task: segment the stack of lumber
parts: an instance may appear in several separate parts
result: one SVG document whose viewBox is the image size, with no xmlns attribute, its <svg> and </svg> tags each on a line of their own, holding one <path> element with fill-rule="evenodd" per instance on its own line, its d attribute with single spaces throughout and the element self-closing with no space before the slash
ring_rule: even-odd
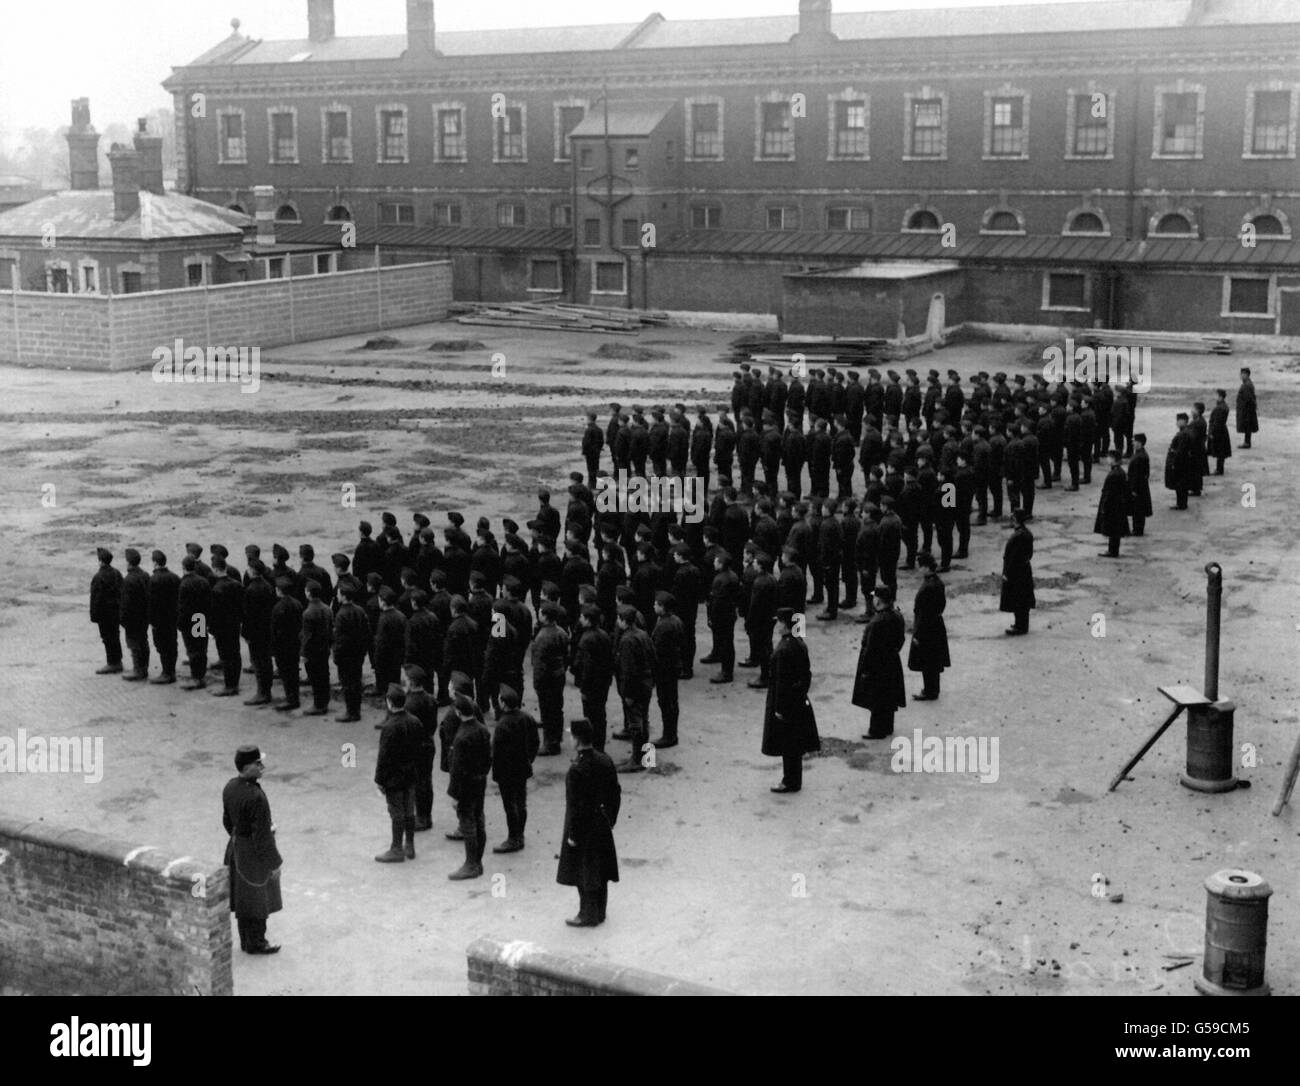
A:
<svg viewBox="0 0 1300 1086">
<path fill-rule="evenodd" d="M 474 303 L 469 311 L 456 318 L 461 324 L 520 328 L 536 330 L 635 334 L 646 326 L 668 324 L 667 313 L 585 306 L 567 303 L 540 304 L 530 303 Z M 458 306 L 457 311 L 464 310 L 467 306 Z"/>
<path fill-rule="evenodd" d="M 733 368 L 743 362 L 760 365 L 792 365 L 796 355 L 801 355 L 809 368 L 818 368 L 833 365 L 851 367 L 870 367 L 888 362 L 892 357 L 892 350 L 887 341 L 878 339 L 805 339 L 758 333 L 744 335 L 732 341 L 728 353 L 719 358 Z"/>
<path fill-rule="evenodd" d="M 1080 334 L 1078 338 L 1080 342 L 1092 347 L 1143 347 L 1174 352 L 1203 352 L 1230 355 L 1234 351 L 1230 337 L 1170 332 L 1151 332 L 1131 330 L 1106 330 L 1096 329 Z"/>
</svg>

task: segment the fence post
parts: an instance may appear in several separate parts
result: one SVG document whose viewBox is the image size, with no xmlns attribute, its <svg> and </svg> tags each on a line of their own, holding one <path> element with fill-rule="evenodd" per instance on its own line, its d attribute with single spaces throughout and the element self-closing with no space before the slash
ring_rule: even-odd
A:
<svg viewBox="0 0 1300 1086">
<path fill-rule="evenodd" d="M 379 245 L 375 245 L 375 267 L 377 294 L 377 320 L 376 331 L 383 331 L 383 317 L 382 304 L 383 306 L 380 248 Z"/>
</svg>

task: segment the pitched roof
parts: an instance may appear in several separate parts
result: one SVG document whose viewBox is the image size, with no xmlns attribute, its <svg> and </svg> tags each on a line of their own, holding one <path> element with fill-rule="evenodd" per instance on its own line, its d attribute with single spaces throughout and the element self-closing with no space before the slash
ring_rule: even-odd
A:
<svg viewBox="0 0 1300 1086">
<path fill-rule="evenodd" d="M 128 219 L 118 222 L 114 217 L 114 193 L 110 190 L 74 190 L 49 195 L 0 214 L 0 237 L 42 237 L 51 224 L 59 237 L 143 240 L 213 236 L 242 236 L 245 227 L 253 225 L 252 218 L 201 200 L 174 193 L 161 196 L 145 191 L 140 191 L 140 210 Z"/>
<path fill-rule="evenodd" d="M 394 225 L 375 227 L 357 224 L 356 247 L 362 249 L 377 245 L 386 248 L 447 249 L 487 249 L 505 251 L 567 251 L 573 248 L 573 232 L 571 228 L 447 227 L 417 227 Z M 277 241 L 339 246 L 341 225 L 335 223 L 320 224 L 276 224 Z"/>
<path fill-rule="evenodd" d="M 843 41 L 1000 36 L 1047 33 L 1104 33 L 1199 26 L 1291 24 L 1297 20 L 1292 0 L 1092 0 L 1069 3 L 998 4 L 979 7 L 832 13 L 832 31 Z M 473 31 L 437 31 L 436 48 L 447 57 L 493 56 L 672 48 L 706 48 L 778 45 L 788 42 L 798 30 L 798 15 L 668 21 L 655 13 L 641 22 Z M 406 35 L 337 37 L 321 43 L 303 39 L 261 41 L 236 32 L 191 62 L 190 66 L 397 60 L 407 49 Z"/>
<path fill-rule="evenodd" d="M 649 136 L 674 108 L 674 101 L 632 103 L 611 101 L 608 116 L 608 134 L 613 137 L 634 137 Z M 606 119 L 604 110 L 598 105 L 587 112 L 583 119 L 570 133 L 570 138 L 603 137 L 606 133 Z"/>
</svg>

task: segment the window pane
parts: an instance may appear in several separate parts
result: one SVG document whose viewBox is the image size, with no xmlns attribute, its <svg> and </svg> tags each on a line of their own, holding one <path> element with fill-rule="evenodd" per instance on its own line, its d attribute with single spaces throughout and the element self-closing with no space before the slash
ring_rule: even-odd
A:
<svg viewBox="0 0 1300 1086">
<path fill-rule="evenodd" d="M 589 218 L 584 221 L 584 245 L 591 246 L 599 246 L 601 242 L 601 221 L 597 218 Z"/>
<path fill-rule="evenodd" d="M 1291 96 L 1289 91 L 1257 92 L 1255 98 L 1254 130 L 1252 144 L 1252 152 L 1258 154 L 1286 153 L 1289 148 L 1290 104 Z"/>
<path fill-rule="evenodd" d="M 1231 279 L 1229 310 L 1231 313 L 1268 315 L 1269 311 L 1269 281 L 1265 279 Z"/>
<path fill-rule="evenodd" d="M 601 262 L 597 264 L 597 277 L 596 289 L 600 291 L 622 293 L 624 289 L 624 263 Z"/>
<path fill-rule="evenodd" d="M 914 100 L 913 110 L 912 154 L 919 156 L 937 156 L 943 153 L 943 124 L 942 101 L 937 99 Z"/>
<path fill-rule="evenodd" d="M 1194 93 L 1168 94 L 1164 96 L 1164 114 L 1162 140 L 1162 152 L 1168 154 L 1194 154 L 1197 150 L 1196 137 L 1198 96 Z"/>
<path fill-rule="evenodd" d="M 691 122 L 693 156 L 699 158 L 720 158 L 722 153 L 720 134 L 720 106 L 716 103 L 692 105 Z"/>
<path fill-rule="evenodd" d="M 633 218 L 622 220 L 622 245 L 625 247 L 639 247 L 640 241 L 640 223 L 639 219 Z"/>
<path fill-rule="evenodd" d="M 560 266 L 558 261 L 534 260 L 531 265 L 530 287 L 536 290 L 561 290 L 560 275 Z"/>
<path fill-rule="evenodd" d="M 1084 275 L 1059 274 L 1049 274 L 1049 306 L 1056 308 L 1072 308 L 1081 309 L 1085 307 L 1085 279 Z"/>
</svg>

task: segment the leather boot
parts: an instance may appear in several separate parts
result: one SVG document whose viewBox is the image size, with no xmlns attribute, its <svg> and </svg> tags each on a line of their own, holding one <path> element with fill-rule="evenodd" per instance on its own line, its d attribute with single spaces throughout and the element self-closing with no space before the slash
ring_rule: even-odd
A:
<svg viewBox="0 0 1300 1086">
<path fill-rule="evenodd" d="M 483 876 L 483 869 L 476 857 L 478 850 L 477 842 L 467 837 L 465 841 L 465 861 L 462 867 L 448 876 L 449 880 L 458 881 L 471 879 Z"/>
<path fill-rule="evenodd" d="M 392 842 L 389 849 L 375 857 L 376 862 L 385 863 L 402 863 L 406 858 L 403 843 L 403 836 L 404 824 L 403 820 L 392 819 Z"/>
<path fill-rule="evenodd" d="M 416 856 L 414 845 L 414 839 L 416 823 L 414 817 L 405 819 L 404 820 L 403 826 L 405 839 L 404 854 L 406 860 L 414 860 Z"/>
</svg>

